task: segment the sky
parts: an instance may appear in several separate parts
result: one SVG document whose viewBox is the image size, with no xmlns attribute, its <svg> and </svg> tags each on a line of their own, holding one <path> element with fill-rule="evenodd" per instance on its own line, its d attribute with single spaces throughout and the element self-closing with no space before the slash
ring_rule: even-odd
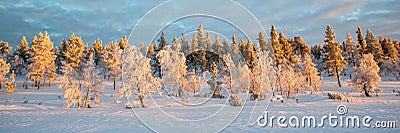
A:
<svg viewBox="0 0 400 133">
<path fill-rule="evenodd" d="M 23 35 L 31 42 L 34 35 L 46 31 L 50 34 L 51 38 L 55 45 L 59 44 L 63 38 L 67 38 L 73 33 L 82 37 L 83 41 L 91 44 L 98 38 L 103 39 L 103 44 L 112 41 L 117 41 L 125 35 L 129 36 L 133 29 L 147 13 L 161 4 L 167 2 L 164 0 L 153 0 L 149 1 L 137 0 L 119 0 L 115 1 L 105 0 L 67 0 L 2 0 L 0 3 L 0 40 L 7 41 L 13 46 L 17 46 Z M 266 34 L 269 35 L 271 26 L 273 23 L 278 31 L 282 31 L 286 37 L 300 36 L 311 46 L 317 44 L 323 44 L 324 36 L 324 32 L 328 24 L 332 25 L 336 34 L 336 41 L 344 41 L 348 32 L 356 39 L 355 32 L 358 26 L 362 27 L 364 34 L 369 27 L 375 35 L 393 38 L 395 40 L 400 39 L 400 0 L 342 0 L 338 1 L 320 0 L 239 0 L 230 3 L 240 4 L 256 18 L 264 29 Z M 159 31 L 166 32 L 166 36 L 168 43 L 172 41 L 173 36 L 192 33 L 197 29 L 199 24 L 203 24 L 205 30 L 220 34 L 224 37 L 229 37 L 233 34 L 239 34 L 239 30 L 223 21 L 212 17 L 196 16 L 180 19 L 170 23 L 165 19 L 182 12 L 187 11 L 188 5 L 192 4 L 193 10 L 189 7 L 189 11 L 196 13 L 197 7 L 202 8 L 202 6 L 194 1 L 187 0 L 183 2 L 176 0 L 171 0 L 177 2 L 162 9 L 157 16 L 148 18 L 147 22 L 156 25 L 169 25 Z M 236 8 L 223 3 L 230 0 L 220 0 L 206 6 L 236 19 L 236 22 L 241 22 L 245 23 L 251 20 L 240 14 L 231 11 Z M 151 26 L 144 26 L 138 32 L 145 36 L 159 35 L 159 32 L 155 33 L 148 33 L 152 30 L 146 30 L 146 28 L 155 28 Z M 252 41 L 255 41 L 258 32 L 263 31 L 261 28 L 246 31 L 251 32 L 249 35 Z M 139 34 L 137 37 L 133 36 L 133 40 L 140 40 Z M 136 44 L 141 42 L 134 41 L 130 43 Z M 245 36 L 238 35 L 240 38 Z M 187 39 L 192 36 L 186 36 Z"/>
</svg>

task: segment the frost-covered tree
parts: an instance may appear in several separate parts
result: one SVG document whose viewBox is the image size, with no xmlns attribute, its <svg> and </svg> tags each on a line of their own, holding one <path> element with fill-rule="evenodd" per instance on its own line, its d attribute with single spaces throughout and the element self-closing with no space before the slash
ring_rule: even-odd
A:
<svg viewBox="0 0 400 133">
<path fill-rule="evenodd" d="M 261 74 L 259 79 L 260 79 L 259 83 L 261 83 L 260 90 L 260 96 L 262 96 L 258 99 L 265 99 L 265 93 L 270 92 L 272 92 L 276 81 L 276 71 L 274 66 L 274 62 L 272 58 L 270 56 L 269 51 L 260 49 L 258 49 L 257 52 L 258 59 L 260 64 L 260 68 Z"/>
<path fill-rule="evenodd" d="M 10 68 L 10 64 L 8 63 L 6 63 L 6 61 L 4 59 L 0 58 L 0 90 L 3 83 L 4 83 L 7 78 L 4 76 L 8 73 L 9 73 Z"/>
<path fill-rule="evenodd" d="M 187 100 L 187 91 L 183 89 L 183 86 L 185 81 L 184 76 L 186 75 L 187 71 L 186 69 L 187 67 L 185 63 L 186 59 L 183 53 L 181 53 L 179 49 L 174 50 L 169 47 L 171 46 L 167 46 L 161 50 L 157 55 L 157 57 L 159 60 L 161 66 L 162 78 L 163 83 L 164 87 L 168 92 L 168 94 L 172 96 L 176 96 L 182 98 L 182 100 Z"/>
<path fill-rule="evenodd" d="M 336 37 L 333 29 L 329 24 L 326 29 L 325 33 L 324 48 L 323 53 L 325 57 L 324 58 L 323 63 L 325 64 L 325 68 L 324 69 L 329 72 L 333 70 L 334 71 L 334 75 L 336 75 L 339 87 L 341 87 L 340 79 L 340 75 L 343 70 L 347 64 L 342 55 L 342 51 L 340 47 L 341 44 L 337 42 L 333 41 Z"/>
<path fill-rule="evenodd" d="M 304 70 L 302 72 L 305 77 L 308 84 L 307 85 L 308 90 L 312 93 L 316 91 L 318 91 L 319 85 L 322 83 L 321 78 L 317 69 L 315 66 L 316 66 L 312 60 L 310 56 L 306 56 L 301 60 L 303 60 Z"/>
<path fill-rule="evenodd" d="M 278 80 L 280 87 L 281 94 L 286 96 L 286 98 L 288 98 L 292 95 L 290 94 L 294 94 L 298 92 L 298 89 L 303 89 L 306 84 L 304 76 L 300 73 L 302 72 L 296 72 L 296 70 L 294 68 L 288 61 L 284 60 L 283 61 L 283 62 L 279 69 L 279 78 L 281 78 L 282 79 Z"/>
<path fill-rule="evenodd" d="M 89 59 L 87 62 L 84 66 L 83 73 L 83 78 L 84 84 L 87 90 L 86 91 L 86 95 L 83 102 L 83 108 L 91 108 L 90 101 L 93 98 L 95 100 L 95 104 L 98 104 L 100 101 L 100 96 L 103 95 L 103 89 L 105 88 L 105 84 L 104 86 L 101 76 L 101 71 L 99 71 L 98 67 L 97 69 L 94 62 L 94 58 L 93 54 L 91 54 L 89 55 Z"/>
<path fill-rule="evenodd" d="M 365 96 L 370 97 L 370 93 L 374 91 L 377 87 L 378 83 L 382 80 L 381 79 L 378 73 L 380 69 L 376 62 L 374 60 L 374 56 L 371 54 L 364 54 L 360 61 L 360 65 L 354 69 L 353 73 L 354 77 L 351 81 L 353 83 L 353 87 L 354 87 L 359 90 L 365 94 Z"/>
<path fill-rule="evenodd" d="M 49 80 L 49 84 L 56 76 L 56 67 L 54 62 L 56 58 L 56 55 L 54 55 L 53 48 L 53 43 L 50 39 L 50 37 L 46 31 L 43 35 L 41 32 L 38 36 L 34 36 L 29 53 L 30 53 L 31 58 L 28 60 L 32 63 L 28 65 L 28 72 L 26 76 L 28 78 L 34 81 L 35 82 L 35 86 L 37 86 L 37 89 L 40 89 L 40 86 L 44 84 L 46 80 Z"/>
<path fill-rule="evenodd" d="M 154 78 L 151 74 L 150 58 L 145 57 L 140 51 L 133 46 L 128 46 L 124 52 L 122 65 L 123 71 L 123 87 L 119 89 L 119 91 L 116 96 L 118 101 L 123 95 L 130 99 L 133 98 L 133 102 L 128 102 L 125 104 L 127 108 L 138 107 L 145 107 L 146 98 L 151 95 L 157 92 L 161 95 L 160 90 L 160 82 L 159 78 Z"/>
<path fill-rule="evenodd" d="M 67 64 L 63 67 L 62 72 L 63 70 L 63 75 L 58 78 L 59 83 L 57 88 L 64 89 L 64 95 L 63 93 L 64 98 L 67 98 L 65 105 L 65 106 L 67 109 L 71 107 L 71 105 L 74 105 L 75 107 L 76 103 L 78 108 L 80 108 L 82 106 L 81 104 L 83 96 L 82 88 L 80 86 L 78 82 L 79 82 L 78 75 L 79 75 L 71 65 L 72 64 Z"/>
<path fill-rule="evenodd" d="M 129 44 L 127 38 L 125 34 L 123 38 L 122 37 L 119 43 L 120 49 L 124 50 Z"/>
<path fill-rule="evenodd" d="M 385 60 L 384 60 L 381 66 L 381 68 L 380 72 L 385 75 L 393 75 L 398 81 L 400 78 L 400 59 L 396 58 L 389 58 Z"/>
<path fill-rule="evenodd" d="M 12 73 L 11 73 L 9 78 L 9 82 L 6 83 L 6 92 L 8 93 L 12 93 L 16 88 L 15 89 L 16 85 L 15 80 L 15 75 L 13 70 Z"/>
<path fill-rule="evenodd" d="M 265 51 L 268 50 L 267 39 L 264 32 L 260 32 L 259 34 L 258 41 L 261 48 L 261 50 Z M 273 39 L 276 40 L 278 39 Z"/>
</svg>

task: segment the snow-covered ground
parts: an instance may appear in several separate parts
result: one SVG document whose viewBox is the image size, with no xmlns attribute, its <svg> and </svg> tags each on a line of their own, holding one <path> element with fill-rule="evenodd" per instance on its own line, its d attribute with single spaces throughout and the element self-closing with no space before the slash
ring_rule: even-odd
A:
<svg viewBox="0 0 400 133">
<path fill-rule="evenodd" d="M 131 110 L 123 108 L 123 101 L 118 104 L 112 96 L 115 92 L 112 88 L 112 82 L 108 83 L 105 91 L 105 95 L 101 97 L 101 103 L 89 109 L 70 108 L 68 110 L 64 108 L 65 99 L 62 98 L 63 90 L 57 88 L 56 83 L 49 86 L 42 87 L 39 91 L 33 87 L 27 89 L 22 89 L 22 80 L 17 80 L 17 90 L 11 94 L 4 93 L 4 89 L 0 90 L 0 132 L 109 132 L 151 132 L 150 128 L 154 129 L 160 132 L 187 132 L 191 130 L 195 132 L 209 132 L 218 131 L 226 126 L 228 127 L 221 131 L 225 132 L 338 132 L 400 132 L 399 124 L 395 128 L 370 128 L 362 127 L 358 128 L 348 127 L 330 127 L 326 122 L 324 127 L 310 127 L 306 128 L 300 127 L 293 127 L 281 128 L 275 122 L 273 127 L 268 126 L 264 127 L 254 126 L 249 126 L 248 121 L 254 105 L 256 101 L 247 101 L 243 108 L 229 106 L 226 99 L 210 99 L 198 97 L 190 100 L 199 105 L 188 105 L 177 102 L 165 95 L 161 96 L 153 96 L 153 99 L 149 98 L 147 102 L 148 107 Z M 321 87 L 326 93 L 319 93 L 314 96 L 307 94 L 295 94 L 293 99 L 285 100 L 282 104 L 280 100 L 271 101 L 268 111 L 268 116 L 284 116 L 288 117 L 295 116 L 300 117 L 313 115 L 318 119 L 325 115 L 331 114 L 341 116 L 337 112 L 337 106 L 342 104 L 347 107 L 348 113 L 342 116 L 355 115 L 360 117 L 369 116 L 373 119 L 372 122 L 379 121 L 394 121 L 398 124 L 400 119 L 400 97 L 391 91 L 395 88 L 400 89 L 400 81 L 384 81 L 379 84 L 379 88 L 384 91 L 377 96 L 369 97 L 362 97 L 360 93 L 353 89 L 345 82 L 347 79 L 342 79 L 344 87 L 338 89 L 336 79 L 329 77 L 324 77 Z M 350 103 L 343 101 L 339 101 L 328 99 L 326 94 L 329 90 L 339 92 L 346 96 L 354 99 L 355 103 Z M 256 104 L 263 105 L 267 101 L 261 101 Z M 254 115 L 258 115 L 263 112 L 255 112 Z M 298 103 L 294 100 L 298 98 Z M 236 119 L 232 119 L 238 115 Z M 140 119 L 135 116 L 138 115 Z"/>
</svg>

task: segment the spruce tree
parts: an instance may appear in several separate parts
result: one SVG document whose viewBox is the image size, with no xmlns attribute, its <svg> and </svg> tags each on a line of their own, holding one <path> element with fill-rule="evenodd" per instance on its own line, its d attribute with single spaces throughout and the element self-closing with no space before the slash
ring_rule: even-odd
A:
<svg viewBox="0 0 400 133">
<path fill-rule="evenodd" d="M 295 54 L 300 55 L 300 57 L 304 57 L 308 55 L 310 55 L 311 51 L 309 47 L 306 43 L 306 41 L 305 43 L 299 35 L 298 37 L 294 37 L 294 43 L 292 45 L 293 50 L 292 53 Z"/>
<path fill-rule="evenodd" d="M 366 40 L 365 38 L 367 46 L 366 49 L 366 53 L 371 53 L 374 55 L 374 59 L 379 65 L 383 60 L 383 53 L 382 48 L 378 40 L 369 28 L 367 31 Z"/>
<path fill-rule="evenodd" d="M 341 87 L 340 78 L 340 74 L 343 70 L 347 64 L 342 55 L 342 51 L 340 47 L 340 44 L 342 43 L 336 42 L 334 40 L 336 37 L 333 28 L 329 25 L 328 25 L 325 32 L 324 48 L 324 50 L 323 52 L 325 57 L 323 62 L 326 64 L 325 68 L 323 68 L 327 71 L 332 70 L 334 71 L 337 78 L 338 83 L 339 87 Z"/>
<path fill-rule="evenodd" d="M 283 56 L 286 60 L 291 61 L 291 58 L 293 49 L 291 45 L 285 37 L 283 33 L 281 31 L 279 34 L 279 42 L 282 46 L 282 48 Z"/>
<path fill-rule="evenodd" d="M 16 66 L 17 69 L 16 74 L 22 74 L 22 71 L 26 69 L 27 69 L 28 61 L 28 60 L 30 57 L 29 52 L 29 48 L 28 43 L 25 37 L 26 36 L 22 36 L 22 38 L 19 45 L 18 45 L 16 50 L 15 50 L 13 55 L 16 56 L 18 56 L 21 61 L 21 63 Z"/>
</svg>

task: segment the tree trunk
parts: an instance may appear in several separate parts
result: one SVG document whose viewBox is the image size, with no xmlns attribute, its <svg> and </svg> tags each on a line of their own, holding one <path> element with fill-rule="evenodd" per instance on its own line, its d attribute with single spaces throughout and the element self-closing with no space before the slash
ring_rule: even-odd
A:
<svg viewBox="0 0 400 133">
<path fill-rule="evenodd" d="M 338 70 L 337 66 L 335 66 L 336 74 L 337 79 L 339 87 L 341 88 L 340 76 Z"/>
<path fill-rule="evenodd" d="M 114 77 L 113 85 L 114 87 L 114 92 L 116 89 L 116 81 Z"/>
<path fill-rule="evenodd" d="M 40 88 L 40 81 L 38 81 L 36 83 L 38 91 Z"/>
<path fill-rule="evenodd" d="M 366 87 L 365 83 L 363 87 L 364 92 L 367 97 L 371 97 L 366 88 Z"/>
</svg>

